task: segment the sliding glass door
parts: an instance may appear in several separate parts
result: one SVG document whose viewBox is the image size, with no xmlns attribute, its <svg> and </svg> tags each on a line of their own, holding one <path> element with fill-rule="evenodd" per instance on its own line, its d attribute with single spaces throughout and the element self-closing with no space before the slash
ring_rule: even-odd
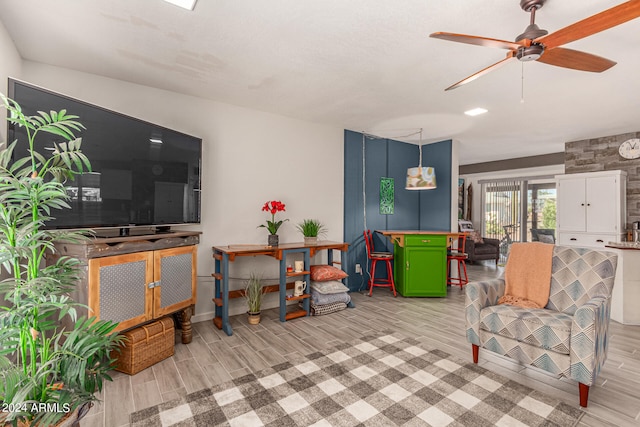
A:
<svg viewBox="0 0 640 427">
<path fill-rule="evenodd" d="M 548 243 L 553 243 L 547 237 L 540 239 L 539 234 L 552 235 L 555 242 L 555 181 L 550 177 L 519 178 L 485 181 L 479 181 L 482 186 L 483 228 L 483 236 L 500 240 L 500 252 L 502 261 L 504 261 L 513 242 L 536 241 L 544 240 Z"/>
<path fill-rule="evenodd" d="M 556 189 L 555 182 L 528 182 L 527 213 L 527 232 L 526 236 L 528 241 L 541 241 L 545 243 L 555 243 L 556 213 Z"/>
<path fill-rule="evenodd" d="M 484 210 L 483 214 L 484 222 L 483 236 L 500 240 L 500 251 L 501 257 L 505 257 L 508 253 L 510 246 L 513 241 L 520 241 L 520 234 L 522 219 L 522 198 L 524 182 L 519 180 L 501 180 L 499 181 L 491 181 L 482 183 L 482 194 L 483 198 L 482 205 Z"/>
</svg>

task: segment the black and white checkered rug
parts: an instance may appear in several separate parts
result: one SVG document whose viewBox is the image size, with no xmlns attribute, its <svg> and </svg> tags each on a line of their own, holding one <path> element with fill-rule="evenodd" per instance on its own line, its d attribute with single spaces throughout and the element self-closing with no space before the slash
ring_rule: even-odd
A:
<svg viewBox="0 0 640 427">
<path fill-rule="evenodd" d="M 366 337 L 351 344 L 342 344 L 333 349 L 320 351 L 214 387 L 189 394 L 179 399 L 130 414 L 132 427 L 155 426 L 237 426 L 241 427 L 264 426 L 466 426 L 574 426 L 584 414 L 577 406 L 573 407 L 471 363 L 467 363 L 440 350 L 427 350 L 417 340 L 400 338 L 392 334 Z"/>
</svg>

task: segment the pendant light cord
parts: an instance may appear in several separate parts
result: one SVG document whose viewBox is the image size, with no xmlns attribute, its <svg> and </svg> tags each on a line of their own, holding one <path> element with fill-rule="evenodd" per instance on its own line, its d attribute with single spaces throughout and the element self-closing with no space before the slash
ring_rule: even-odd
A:
<svg viewBox="0 0 640 427">
<path fill-rule="evenodd" d="M 362 131 L 362 191 L 363 207 L 364 229 L 367 230 L 366 204 L 366 167 L 365 158 L 366 134 Z"/>
<path fill-rule="evenodd" d="M 423 128 L 420 128 L 419 135 L 420 135 L 419 148 L 419 164 L 420 172 L 421 174 L 422 166 L 422 136 Z"/>
</svg>

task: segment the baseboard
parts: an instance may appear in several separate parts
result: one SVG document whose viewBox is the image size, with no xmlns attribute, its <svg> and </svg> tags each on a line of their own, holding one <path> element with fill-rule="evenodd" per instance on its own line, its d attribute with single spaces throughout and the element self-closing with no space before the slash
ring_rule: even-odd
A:
<svg viewBox="0 0 640 427">
<path fill-rule="evenodd" d="M 209 312 L 205 313 L 202 313 L 192 316 L 191 321 L 193 323 L 197 323 L 207 321 L 211 321 L 215 316 L 215 312 Z"/>
</svg>

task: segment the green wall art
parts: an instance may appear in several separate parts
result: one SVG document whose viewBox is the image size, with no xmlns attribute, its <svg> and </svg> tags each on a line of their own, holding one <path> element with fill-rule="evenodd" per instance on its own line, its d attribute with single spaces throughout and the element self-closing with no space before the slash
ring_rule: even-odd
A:
<svg viewBox="0 0 640 427">
<path fill-rule="evenodd" d="M 394 178 L 380 177 L 380 215 L 389 215 L 394 213 Z"/>
</svg>

